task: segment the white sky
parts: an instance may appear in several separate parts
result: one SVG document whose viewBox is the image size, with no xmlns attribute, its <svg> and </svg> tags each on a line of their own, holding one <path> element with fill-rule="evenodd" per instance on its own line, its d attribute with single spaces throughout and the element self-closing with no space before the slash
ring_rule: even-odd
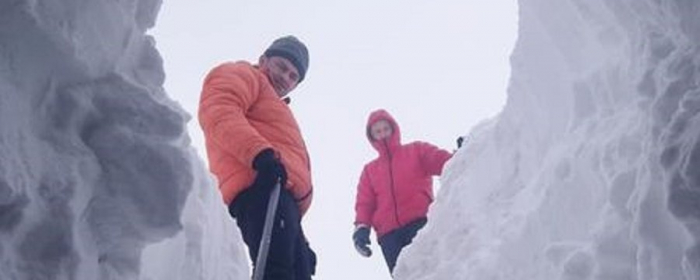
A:
<svg viewBox="0 0 700 280">
<path fill-rule="evenodd" d="M 352 248 L 351 235 L 353 229 L 355 188 L 362 165 L 377 155 L 364 137 L 364 127 L 369 111 L 383 107 L 395 116 L 402 130 L 403 141 L 424 140 L 449 150 L 455 148 L 455 139 L 482 120 L 498 113 L 503 105 L 510 68 L 508 59 L 516 37 L 517 9 L 515 0 L 482 1 L 472 0 L 437 1 L 394 0 L 380 1 L 294 1 L 263 1 L 201 0 L 196 2 L 184 1 L 164 1 L 157 24 L 152 32 L 165 62 L 166 91 L 194 117 L 188 125 L 193 144 L 205 161 L 202 135 L 196 117 L 202 79 L 211 68 L 224 61 L 247 60 L 253 63 L 274 38 L 286 35 L 295 35 L 307 44 L 310 52 L 310 66 L 305 80 L 292 94 L 292 108 L 300 124 L 311 155 L 315 189 L 314 202 L 304 221 L 305 231 L 319 258 L 317 279 L 390 279 L 380 251 L 373 236 L 374 256 L 370 259 L 361 258 Z"/>
</svg>

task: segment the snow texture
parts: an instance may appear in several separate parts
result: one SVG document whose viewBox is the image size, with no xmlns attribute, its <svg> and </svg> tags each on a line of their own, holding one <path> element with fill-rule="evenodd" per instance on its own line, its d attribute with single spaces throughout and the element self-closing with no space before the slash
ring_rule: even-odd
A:
<svg viewBox="0 0 700 280">
<path fill-rule="evenodd" d="M 431 208 L 428 225 L 401 257 L 395 275 L 397 279 L 478 279 L 482 280 L 545 279 L 654 279 L 659 280 L 700 279 L 700 91 L 700 1 L 640 0 L 605 1 L 543 0 L 520 0 L 519 5 L 519 37 L 511 58 L 512 72 L 506 107 L 498 117 L 484 122 L 470 133 L 466 143 L 446 169 L 436 203 Z"/>
<path fill-rule="evenodd" d="M 145 33 L 155 22 L 161 1 L 116 1 L 94 0 L 33 1 L 6 0 L 0 4 L 0 184 L 0 279 L 165 279 L 165 273 L 180 273 L 184 279 L 233 279 L 246 274 L 248 269 L 237 232 L 227 214 L 214 183 L 190 144 L 184 125 L 190 118 L 178 105 L 167 97 L 162 87 L 164 76 L 161 58 L 154 46 L 156 42 Z M 209 246 L 216 248 L 238 267 L 225 267 L 219 278 L 207 276 L 203 265 L 216 255 L 200 250 Z M 232 232 L 219 240 L 203 239 L 210 236 L 201 232 L 209 227 Z M 178 264 L 155 272 L 158 263 Z M 161 245 L 180 241 L 181 246 L 167 246 L 167 250 Z M 146 245 L 163 242 L 143 253 Z M 218 262 L 208 262 L 206 271 L 213 266 Z M 170 253 L 177 257 L 171 258 L 163 253 Z M 215 247 L 209 242 L 220 242 Z"/>
</svg>

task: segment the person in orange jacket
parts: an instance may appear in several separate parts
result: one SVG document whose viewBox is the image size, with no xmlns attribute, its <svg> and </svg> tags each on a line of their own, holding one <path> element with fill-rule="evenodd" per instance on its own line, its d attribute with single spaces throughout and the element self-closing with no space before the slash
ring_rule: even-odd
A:
<svg viewBox="0 0 700 280">
<path fill-rule="evenodd" d="M 355 228 L 353 239 L 356 250 L 364 257 L 371 257 L 370 242 L 370 229 L 374 228 L 388 268 L 392 274 L 401 249 L 410 244 L 417 233 L 427 222 L 428 207 L 433 200 L 432 176 L 441 175 L 445 163 L 452 157 L 451 153 L 428 143 L 418 141 L 407 144 L 401 144 L 399 125 L 387 111 L 381 109 L 371 113 L 366 126 L 366 134 L 370 143 L 379 153 L 378 157 L 365 165 L 361 174 L 357 189 L 355 209 L 356 211 Z"/>
<path fill-rule="evenodd" d="M 288 105 L 287 95 L 304 79 L 308 68 L 309 59 L 307 47 L 293 35 L 276 39 L 259 58 L 257 66 L 244 61 L 223 63 L 211 70 L 205 78 L 202 90 L 198 115 L 200 125 L 204 133 L 210 170 L 216 176 L 224 202 L 228 207 L 230 215 L 234 217 L 249 251 L 249 255 L 255 266 L 263 230 L 266 210 L 271 191 L 277 182 L 281 183 L 282 189 L 272 232 L 272 237 L 264 274 L 266 279 L 311 279 L 315 269 L 316 258 L 303 234 L 301 219 L 311 205 L 312 193 L 310 159 L 298 125 Z"/>
</svg>

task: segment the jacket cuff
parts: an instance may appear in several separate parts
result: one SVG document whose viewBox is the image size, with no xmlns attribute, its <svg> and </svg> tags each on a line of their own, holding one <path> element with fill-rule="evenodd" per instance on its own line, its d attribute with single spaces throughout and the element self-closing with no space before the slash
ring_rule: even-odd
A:
<svg viewBox="0 0 700 280">
<path fill-rule="evenodd" d="M 362 228 L 369 228 L 367 229 L 372 228 L 369 225 L 363 224 L 356 224 L 354 231 L 357 231 Z"/>
</svg>

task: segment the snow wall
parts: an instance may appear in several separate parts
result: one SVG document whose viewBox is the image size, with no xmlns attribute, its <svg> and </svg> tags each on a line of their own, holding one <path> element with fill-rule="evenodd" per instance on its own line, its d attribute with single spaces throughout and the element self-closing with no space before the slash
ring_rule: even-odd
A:
<svg viewBox="0 0 700 280">
<path fill-rule="evenodd" d="M 163 92 L 163 62 L 146 30 L 154 25 L 161 0 L 133 0 L 121 1 L 87 0 L 37 1 L 7 0 L 0 2 L 0 279 L 16 280 L 23 279 L 173 279 L 172 274 L 184 279 L 218 279 L 209 275 L 214 271 L 221 278 L 234 279 L 248 273 L 247 258 L 242 250 L 240 238 L 225 210 L 212 180 L 190 144 L 184 124 L 191 118 Z M 221 231 L 234 232 L 229 239 L 209 238 L 208 234 Z M 219 254 L 226 255 L 229 261 L 219 260 Z"/>
<path fill-rule="evenodd" d="M 700 0 L 623 0 L 619 1 L 585 0 L 520 0 L 518 40 L 511 58 L 512 70 L 507 102 L 501 114 L 471 131 L 465 148 L 460 150 L 442 178 L 443 185 L 431 210 L 428 226 L 401 258 L 396 273 L 397 279 L 655 279 L 659 280 L 700 279 L 700 110 Z"/>
</svg>

